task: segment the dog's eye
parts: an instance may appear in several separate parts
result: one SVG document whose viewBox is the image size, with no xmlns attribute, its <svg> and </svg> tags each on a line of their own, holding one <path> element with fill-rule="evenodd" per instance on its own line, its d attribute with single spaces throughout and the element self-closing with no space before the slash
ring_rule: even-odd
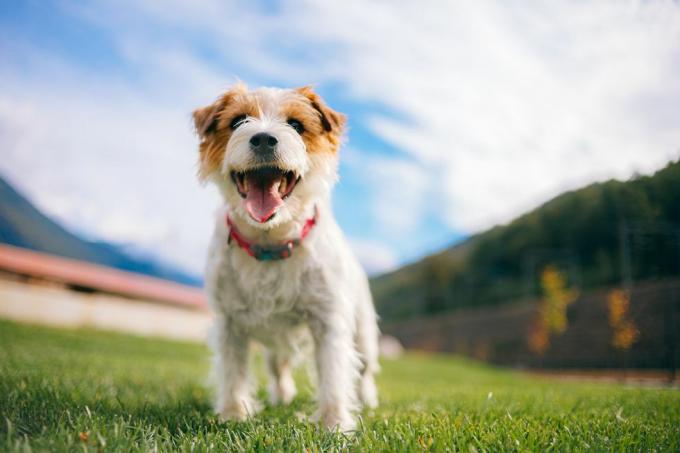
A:
<svg viewBox="0 0 680 453">
<path fill-rule="evenodd" d="M 236 129 L 247 121 L 247 116 L 245 115 L 239 115 L 232 119 L 232 120 L 230 124 L 230 129 L 235 130 Z"/>
<path fill-rule="evenodd" d="M 302 135 L 304 131 L 305 130 L 303 125 L 299 120 L 292 118 L 287 120 L 287 124 L 293 128 L 294 129 L 295 129 L 298 134 Z"/>
</svg>

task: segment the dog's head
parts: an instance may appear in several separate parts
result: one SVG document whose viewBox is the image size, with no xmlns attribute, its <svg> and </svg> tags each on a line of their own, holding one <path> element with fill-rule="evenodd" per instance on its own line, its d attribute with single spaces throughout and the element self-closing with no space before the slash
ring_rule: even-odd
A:
<svg viewBox="0 0 680 453">
<path fill-rule="evenodd" d="M 262 88 L 250 92 L 243 84 L 238 84 L 220 97 L 216 102 L 193 113 L 196 130 L 200 138 L 199 175 L 201 180 L 214 182 L 219 188 L 233 212 L 257 227 L 268 228 L 302 216 L 310 203 L 327 196 L 336 178 L 337 153 L 345 121 L 345 116 L 331 110 L 311 88 L 288 89 Z"/>
</svg>

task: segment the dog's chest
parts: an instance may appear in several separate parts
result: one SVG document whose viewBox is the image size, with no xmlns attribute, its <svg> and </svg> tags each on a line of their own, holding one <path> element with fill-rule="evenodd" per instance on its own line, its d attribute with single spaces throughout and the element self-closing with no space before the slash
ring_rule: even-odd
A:
<svg viewBox="0 0 680 453">
<path fill-rule="evenodd" d="M 285 323 L 293 325 L 302 320 L 304 311 L 302 295 L 305 291 L 306 270 L 301 256 L 294 256 L 287 260 L 271 261 L 258 261 L 238 250 L 228 246 L 222 248 L 221 252 L 209 263 L 209 274 L 213 274 L 208 284 L 208 289 L 212 294 L 211 299 L 218 305 L 218 309 L 240 324 L 250 326 Z"/>
</svg>

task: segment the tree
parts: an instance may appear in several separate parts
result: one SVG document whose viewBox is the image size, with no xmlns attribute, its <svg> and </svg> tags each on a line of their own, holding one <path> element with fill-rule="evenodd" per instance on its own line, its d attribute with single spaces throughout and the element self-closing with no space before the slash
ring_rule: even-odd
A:
<svg viewBox="0 0 680 453">
<path fill-rule="evenodd" d="M 566 275 L 550 263 L 543 270 L 541 274 L 541 285 L 543 296 L 539 306 L 538 316 L 532 327 L 528 337 L 528 346 L 536 354 L 543 355 L 550 347 L 550 335 L 561 335 L 568 327 L 567 307 L 578 298 L 578 291 L 572 288 L 568 288 Z"/>
<path fill-rule="evenodd" d="M 640 334 L 634 322 L 630 317 L 629 309 L 630 307 L 630 299 L 626 291 L 615 289 L 608 294 L 607 300 L 609 324 L 612 329 L 612 333 L 611 344 L 617 349 L 625 351 L 629 350 L 638 339 Z"/>
</svg>

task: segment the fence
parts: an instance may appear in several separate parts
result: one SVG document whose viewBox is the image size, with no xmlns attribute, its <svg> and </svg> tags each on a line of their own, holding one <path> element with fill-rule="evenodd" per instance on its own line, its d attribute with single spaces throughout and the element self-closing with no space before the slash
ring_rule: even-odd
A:
<svg viewBox="0 0 680 453">
<path fill-rule="evenodd" d="M 567 326 L 563 333 L 551 335 L 546 350 L 539 354 L 530 348 L 530 337 L 539 313 L 539 301 L 526 301 L 499 306 L 458 311 L 454 313 L 390 323 L 382 327 L 385 332 L 395 336 L 408 348 L 459 353 L 505 366 L 547 368 L 639 368 L 667 370 L 674 375 L 678 364 L 680 320 L 680 280 L 672 279 L 631 286 L 626 317 L 638 334 L 628 349 L 615 346 L 616 329 L 611 323 L 611 297 L 616 288 L 598 290 L 583 294 L 566 308 Z"/>
</svg>

